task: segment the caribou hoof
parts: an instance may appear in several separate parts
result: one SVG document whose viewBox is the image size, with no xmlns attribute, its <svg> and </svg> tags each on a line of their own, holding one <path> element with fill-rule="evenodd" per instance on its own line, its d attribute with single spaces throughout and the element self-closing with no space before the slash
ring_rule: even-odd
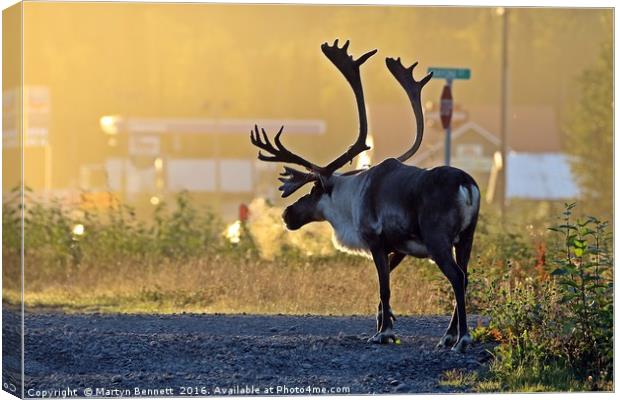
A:
<svg viewBox="0 0 620 400">
<path fill-rule="evenodd" d="M 393 330 L 389 329 L 383 332 L 378 332 L 372 337 L 368 340 L 369 342 L 379 344 L 387 344 L 391 341 L 395 343 L 396 343 L 397 339 L 395 335 L 392 331 Z"/>
<path fill-rule="evenodd" d="M 446 348 L 451 346 L 455 344 L 458 338 L 454 335 L 446 333 L 440 340 L 437 344 L 436 348 Z"/>
<path fill-rule="evenodd" d="M 472 339 L 468 332 L 467 334 L 460 338 L 456 344 L 452 347 L 452 351 L 455 351 L 463 353 L 466 349 L 469 344 L 472 343 Z"/>
</svg>

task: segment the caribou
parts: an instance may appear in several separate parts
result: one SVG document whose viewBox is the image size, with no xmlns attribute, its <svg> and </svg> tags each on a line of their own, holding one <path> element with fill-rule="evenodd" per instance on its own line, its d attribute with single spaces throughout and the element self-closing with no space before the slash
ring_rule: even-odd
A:
<svg viewBox="0 0 620 400">
<path fill-rule="evenodd" d="M 467 326 L 465 298 L 467 286 L 467 270 L 479 211 L 480 193 L 475 180 L 463 170 L 447 166 L 423 169 L 403 163 L 415 154 L 422 142 L 424 127 L 421 90 L 432 79 L 432 72 L 419 81 L 414 80 L 413 70 L 417 62 L 406 68 L 399 59 L 385 58 L 386 66 L 407 94 L 416 120 L 416 135 L 413 145 L 399 157 L 386 159 L 378 164 L 367 168 L 341 173 L 336 172 L 361 153 L 371 148 L 366 143 L 368 125 L 359 67 L 378 51 L 372 50 L 355 59 L 348 52 L 349 40 L 340 48 L 336 39 L 333 45 L 322 43 L 321 50 L 350 84 L 355 97 L 359 119 L 359 132 L 356 140 L 349 149 L 325 166 L 319 166 L 288 150 L 281 141 L 283 126 L 271 140 L 264 130 L 255 125 L 250 134 L 251 143 L 259 149 L 258 159 L 267 162 L 277 162 L 302 166 L 305 172 L 286 166 L 280 177 L 282 197 L 288 197 L 306 184 L 313 183 L 311 191 L 286 208 L 282 216 L 287 229 L 296 230 L 311 222 L 327 221 L 333 228 L 335 242 L 340 249 L 365 255 L 373 259 L 377 271 L 379 286 L 379 302 L 376 315 L 377 331 L 368 341 L 381 344 L 398 341 L 393 331 L 395 318 L 390 305 L 390 274 L 406 256 L 429 258 L 434 261 L 451 284 L 456 302 L 449 326 L 439 341 L 438 347 L 451 347 L 456 351 L 464 351 L 471 341 Z"/>
</svg>

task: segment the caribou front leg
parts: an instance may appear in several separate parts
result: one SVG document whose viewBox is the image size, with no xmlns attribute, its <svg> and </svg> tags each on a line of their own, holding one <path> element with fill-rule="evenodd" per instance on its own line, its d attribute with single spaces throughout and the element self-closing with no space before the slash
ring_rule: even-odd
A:
<svg viewBox="0 0 620 400">
<path fill-rule="evenodd" d="M 381 248 L 370 249 L 374 260 L 378 275 L 380 296 L 380 309 L 378 313 L 380 316 L 379 324 L 377 333 L 368 340 L 374 343 L 384 344 L 389 343 L 389 340 L 396 341 L 396 337 L 392 331 L 393 325 L 393 317 L 390 306 L 390 284 L 389 280 L 390 271 L 387 253 Z"/>
<path fill-rule="evenodd" d="M 397 267 L 404 258 L 406 254 L 402 253 L 395 252 L 390 254 L 388 264 L 389 262 L 389 267 L 390 273 Z M 380 331 L 383 319 L 382 304 L 380 300 L 377 309 L 377 313 L 376 317 L 377 323 L 377 332 Z M 389 312 L 389 316 L 393 323 L 396 319 L 390 307 Z"/>
</svg>

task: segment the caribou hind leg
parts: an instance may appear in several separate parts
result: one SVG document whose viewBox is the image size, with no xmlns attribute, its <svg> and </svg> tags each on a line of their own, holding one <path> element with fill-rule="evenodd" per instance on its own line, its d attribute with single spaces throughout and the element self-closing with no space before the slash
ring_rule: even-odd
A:
<svg viewBox="0 0 620 400">
<path fill-rule="evenodd" d="M 468 265 L 470 258 L 474 237 L 475 229 L 477 221 L 477 214 L 466 230 L 461 233 L 460 240 L 455 246 L 456 261 L 463 271 L 464 279 L 464 297 L 466 295 L 468 284 Z M 468 342 L 466 340 L 460 347 L 458 342 L 456 345 L 456 350 L 463 351 L 466 349 L 461 346 L 467 346 Z M 471 342 L 471 339 L 468 334 L 469 342 Z M 455 313 L 457 313 L 457 309 L 455 306 Z"/>
<path fill-rule="evenodd" d="M 461 269 L 464 275 L 464 282 L 465 296 L 467 291 L 468 281 L 468 263 L 470 258 L 472 247 L 476 222 L 475 220 L 468 228 L 461 233 L 459 240 L 455 247 L 456 262 Z M 443 336 L 437 345 L 437 347 L 446 347 L 454 345 L 458 338 L 458 313 L 457 306 L 455 305 L 452 317 L 448 328 Z"/>
<path fill-rule="evenodd" d="M 458 319 L 457 306 L 455 305 L 450 323 L 448 328 L 440 340 L 437 345 L 438 348 L 450 347 L 456 343 L 458 338 Z"/>
<path fill-rule="evenodd" d="M 466 272 L 457 264 L 452 255 L 452 247 L 447 239 L 430 240 L 431 244 L 427 246 L 429 250 L 431 257 L 439 267 L 442 272 L 450 282 L 455 296 L 456 304 L 455 310 L 457 315 L 453 317 L 447 332 L 441 340 L 439 344 L 448 345 L 456 341 L 453 337 L 457 333 L 456 343 L 452 349 L 456 351 L 463 352 L 471 341 L 466 320 L 465 298 L 466 280 Z M 458 328 L 454 329 L 453 324 Z"/>
</svg>

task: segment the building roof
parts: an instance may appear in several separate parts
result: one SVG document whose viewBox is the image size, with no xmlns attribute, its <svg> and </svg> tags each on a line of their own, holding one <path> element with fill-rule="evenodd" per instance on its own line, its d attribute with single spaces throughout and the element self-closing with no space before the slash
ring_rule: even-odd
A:
<svg viewBox="0 0 620 400">
<path fill-rule="evenodd" d="M 238 134 L 247 134 L 257 125 L 269 132 L 277 132 L 280 127 L 284 125 L 286 134 L 321 135 L 326 132 L 326 122 L 321 120 L 284 119 L 279 120 L 259 118 L 253 119 L 221 119 L 199 118 L 156 118 L 109 116 L 100 117 L 100 125 L 104 132 L 111 134 L 121 133 L 176 134 L 211 134 L 215 133 Z"/>
<path fill-rule="evenodd" d="M 500 140 L 490 132 L 475 122 L 469 121 L 452 131 L 451 138 L 453 141 L 467 132 L 471 130 L 479 134 L 483 138 L 496 146 L 500 146 Z M 426 149 L 417 154 L 413 157 L 411 162 L 415 164 L 423 161 L 434 154 L 439 151 L 443 151 L 445 144 L 444 140 L 438 140 Z"/>
<path fill-rule="evenodd" d="M 553 107 L 543 104 L 530 106 L 518 105 L 509 106 L 507 120 L 507 144 L 509 148 L 519 152 L 557 152 L 562 150 L 561 136 L 556 117 L 556 113 Z M 500 109 L 496 106 L 473 106 L 467 108 L 470 119 L 478 122 L 499 138 L 501 128 Z"/>
<path fill-rule="evenodd" d="M 522 152 L 562 152 L 562 140 L 555 110 L 552 106 L 541 104 L 532 106 L 510 105 L 507 118 L 507 147 L 511 150 Z M 374 157 L 378 159 L 395 156 L 411 146 L 415 137 L 416 128 L 410 105 L 403 102 L 398 104 L 386 103 L 375 103 L 368 106 L 369 132 L 375 133 Z M 491 142 L 500 146 L 500 119 L 501 111 L 498 105 L 469 105 L 459 109 L 465 116 L 468 122 L 454 121 L 452 133 L 453 139 L 470 128 Z M 411 162 L 416 163 L 429 158 L 432 154 L 443 153 L 445 135 L 440 123 L 437 111 L 425 111 L 425 130 L 422 145 L 417 154 L 412 157 Z"/>
<path fill-rule="evenodd" d="M 558 153 L 523 153 L 509 152 L 506 169 L 507 184 L 506 194 L 507 198 L 519 198 L 537 200 L 559 200 L 575 198 L 579 196 L 579 190 L 571 173 L 568 155 Z"/>
</svg>

